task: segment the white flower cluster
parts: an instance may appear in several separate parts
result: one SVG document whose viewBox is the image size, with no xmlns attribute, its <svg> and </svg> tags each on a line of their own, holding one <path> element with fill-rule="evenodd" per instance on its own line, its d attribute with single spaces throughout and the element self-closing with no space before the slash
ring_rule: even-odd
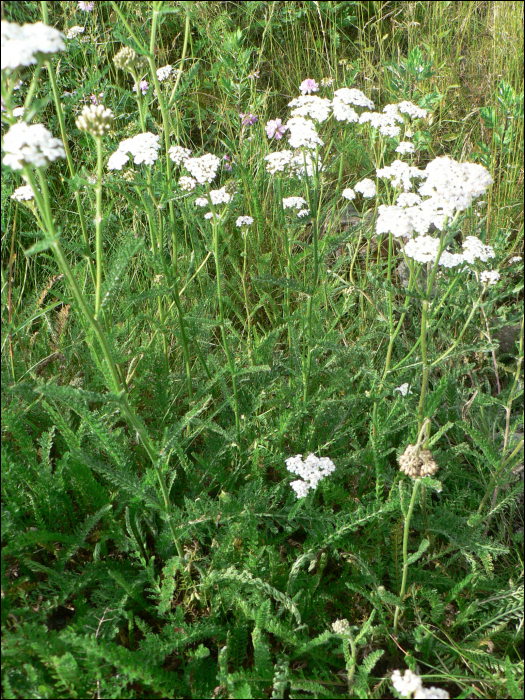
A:
<svg viewBox="0 0 525 700">
<path fill-rule="evenodd" d="M 484 194 L 493 180 L 487 169 L 481 165 L 474 163 L 459 163 L 445 156 L 436 158 L 427 165 L 424 172 L 426 180 L 419 188 L 420 195 L 433 197 L 439 202 L 439 206 L 447 217 L 457 211 L 462 211 L 468 208 L 474 199 Z"/>
<path fill-rule="evenodd" d="M 325 457 L 319 458 L 312 453 L 303 461 L 300 454 L 285 460 L 287 468 L 287 470 L 302 477 L 301 479 L 291 482 L 291 486 L 297 494 L 297 498 L 304 498 L 310 489 L 315 489 L 320 481 L 335 470 L 335 466 L 331 460 Z"/>
<path fill-rule="evenodd" d="M 345 104 L 340 100 L 334 97 L 332 104 L 333 116 L 338 121 L 343 121 L 349 123 L 357 123 L 359 120 L 359 116 L 355 110 L 350 106 Z"/>
<path fill-rule="evenodd" d="M 191 177 L 187 176 L 180 176 L 178 183 L 179 187 L 184 191 L 191 191 L 195 189 L 197 183 L 195 179 Z"/>
<path fill-rule="evenodd" d="M 350 627 L 349 623 L 347 619 L 338 619 L 332 623 L 332 628 L 335 634 L 342 635 L 347 635 L 350 631 Z"/>
<path fill-rule="evenodd" d="M 499 273 L 495 270 L 491 271 L 486 270 L 481 272 L 480 277 L 480 281 L 485 285 L 491 286 L 496 284 L 501 277 Z"/>
<path fill-rule="evenodd" d="M 405 246 L 405 252 L 407 256 L 421 263 L 435 262 L 439 248 L 439 241 L 440 240 L 427 235 L 423 235 L 408 241 Z"/>
<path fill-rule="evenodd" d="M 168 65 L 161 67 L 156 71 L 157 77 L 159 81 L 163 81 L 167 79 L 171 74 L 173 70 L 173 69 L 172 65 L 168 64 Z M 177 70 L 176 73 L 178 72 Z"/>
<path fill-rule="evenodd" d="M 283 209 L 294 208 L 300 210 L 302 206 L 307 204 L 306 200 L 301 197 L 298 196 L 294 197 L 283 198 L 282 201 Z"/>
<path fill-rule="evenodd" d="M 34 193 L 31 186 L 26 185 L 18 187 L 12 194 L 10 198 L 16 201 L 26 201 L 30 200 L 34 198 Z"/>
<path fill-rule="evenodd" d="M 15 107 L 13 110 L 13 116 L 16 118 L 21 117 L 23 116 L 25 112 L 25 108 L 22 106 L 18 107 Z"/>
<path fill-rule="evenodd" d="M 422 200 L 420 196 L 414 193 L 410 192 L 404 192 L 399 194 L 395 202 L 396 206 L 407 207 L 412 207 L 421 204 Z"/>
<path fill-rule="evenodd" d="M 354 187 L 355 192 L 358 192 L 362 194 L 364 198 L 372 198 L 376 196 L 376 184 L 370 179 L 365 178 L 356 184 Z"/>
<path fill-rule="evenodd" d="M 173 146 L 169 148 L 168 153 L 171 160 L 177 165 L 179 165 L 189 159 L 191 155 L 191 150 L 180 146 Z"/>
<path fill-rule="evenodd" d="M 211 190 L 209 194 L 210 194 L 211 203 L 215 206 L 221 204 L 230 202 L 232 198 L 232 195 L 228 193 L 224 187 L 217 190 Z"/>
<path fill-rule="evenodd" d="M 373 101 L 366 97 L 366 95 L 360 90 L 352 88 L 342 88 L 334 91 L 334 97 L 344 104 L 348 105 L 352 104 L 356 106 L 364 107 L 368 109 L 374 109 L 374 105 Z"/>
<path fill-rule="evenodd" d="M 312 95 L 304 95 L 292 100 L 288 105 L 295 108 L 291 112 L 291 117 L 310 117 L 321 123 L 325 121 L 330 116 L 331 104 L 330 100 Z"/>
<path fill-rule="evenodd" d="M 110 131 L 111 125 L 114 118 L 114 113 L 103 105 L 98 105 L 93 105 L 85 106 L 75 122 L 76 126 L 81 130 L 86 131 L 96 137 L 101 137 Z"/>
<path fill-rule="evenodd" d="M 342 191 L 341 196 L 346 199 L 351 200 L 355 199 L 356 195 L 355 191 L 350 188 L 346 188 Z"/>
<path fill-rule="evenodd" d="M 298 212 L 297 217 L 299 218 L 303 218 L 309 215 L 310 213 L 310 209 L 306 208 Z"/>
<path fill-rule="evenodd" d="M 411 697 L 417 700 L 430 699 L 434 698 L 436 699 L 445 700 L 450 697 L 447 691 L 436 687 L 424 688 L 420 677 L 409 669 L 407 669 L 403 677 L 398 669 L 391 674 L 391 680 L 394 687 L 400 695 L 407 698 Z"/>
<path fill-rule="evenodd" d="M 448 268 L 452 268 L 461 265 L 466 261 L 463 255 L 459 253 L 452 253 L 447 250 L 442 252 L 439 262 L 439 265 Z"/>
<path fill-rule="evenodd" d="M 401 154 L 409 153 L 413 153 L 415 150 L 414 144 L 411 142 L 405 141 L 401 141 L 396 148 L 395 151 Z"/>
<path fill-rule="evenodd" d="M 120 143 L 118 149 L 109 157 L 107 167 L 111 170 L 121 170 L 124 164 L 129 161 L 129 152 L 133 157 L 133 162 L 136 164 L 144 163 L 151 166 L 158 158 L 158 151 L 160 147 L 159 136 L 149 132 L 145 132 L 124 140 Z"/>
<path fill-rule="evenodd" d="M 294 154 L 289 150 L 284 150 L 282 151 L 276 151 L 265 156 L 264 159 L 267 163 L 267 172 L 274 174 L 277 172 L 283 172 L 290 163 Z"/>
<path fill-rule="evenodd" d="M 220 164 L 220 159 L 216 156 L 209 153 L 199 157 L 187 159 L 184 163 L 184 167 L 186 168 L 199 184 L 211 183 L 215 177 Z"/>
<path fill-rule="evenodd" d="M 33 165 L 37 167 L 45 168 L 50 163 L 65 156 L 65 151 L 61 140 L 53 137 L 51 132 L 42 124 L 28 124 L 24 122 L 18 122 L 10 127 L 4 138 L 3 147 L 5 154 L 3 160 L 4 164 L 14 170 L 22 170 L 25 165 Z"/>
<path fill-rule="evenodd" d="M 39 56 L 48 56 L 65 49 L 64 36 L 60 31 L 41 22 L 21 25 L 2 20 L 1 25 L 1 70 L 13 71 L 20 67 L 36 64 Z"/>
<path fill-rule="evenodd" d="M 400 128 L 395 123 L 397 117 L 401 116 L 397 113 L 393 115 L 389 113 L 365 112 L 359 116 L 359 123 L 362 124 L 369 123 L 372 128 L 378 129 L 381 134 L 393 138 L 397 137 L 400 132 Z"/>
<path fill-rule="evenodd" d="M 316 165 L 314 156 L 310 152 L 306 151 L 307 152 L 300 152 L 293 156 L 290 161 L 290 167 L 293 175 L 300 179 L 306 174 L 308 177 L 312 177 L 316 169 L 319 173 L 322 169 L 322 162 L 320 156 Z"/>
<path fill-rule="evenodd" d="M 413 394 L 413 393 L 409 384 L 408 383 L 404 383 L 394 389 L 394 392 L 398 390 L 403 397 L 407 396 L 407 394 Z"/>
<path fill-rule="evenodd" d="M 76 25 L 74 26 L 73 26 L 67 31 L 66 36 L 67 39 L 73 39 L 84 32 L 85 31 L 85 27 L 81 27 L 81 26 Z"/>
<path fill-rule="evenodd" d="M 405 191 L 412 190 L 412 179 L 425 177 L 425 172 L 398 159 L 390 165 L 376 170 L 377 177 L 390 179 L 393 187 L 398 188 L 402 187 Z"/>
<path fill-rule="evenodd" d="M 254 219 L 252 217 L 248 216 L 241 216 L 237 218 L 236 222 L 236 226 L 239 227 L 245 226 L 249 226 L 253 223 Z"/>
<path fill-rule="evenodd" d="M 476 259 L 486 262 L 491 258 L 495 258 L 495 251 L 491 246 L 483 244 L 479 239 L 473 236 L 467 236 L 463 244 L 463 257 L 465 261 L 470 264 L 474 263 Z"/>
<path fill-rule="evenodd" d="M 325 144 L 318 135 L 313 122 L 303 117 L 298 116 L 296 117 L 292 117 L 286 124 L 289 130 L 289 144 L 294 148 L 298 148 L 302 147 L 309 148 L 315 148 L 316 144 L 321 146 Z"/>
<path fill-rule="evenodd" d="M 425 118 L 427 114 L 426 110 L 408 101 L 401 101 L 397 106 L 399 112 L 406 114 L 412 119 Z"/>
</svg>

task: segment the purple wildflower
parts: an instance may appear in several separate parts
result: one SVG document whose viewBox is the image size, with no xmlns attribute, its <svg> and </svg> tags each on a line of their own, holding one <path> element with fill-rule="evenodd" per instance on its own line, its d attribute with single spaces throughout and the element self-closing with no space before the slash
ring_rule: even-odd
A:
<svg viewBox="0 0 525 700">
<path fill-rule="evenodd" d="M 231 162 L 230 164 L 230 159 L 228 155 L 224 155 L 223 158 L 224 161 L 226 161 L 223 165 L 224 170 L 228 171 L 232 171 L 233 169 Z"/>
<path fill-rule="evenodd" d="M 285 132 L 288 128 L 286 125 L 283 125 L 281 119 L 277 118 L 278 119 L 268 121 L 265 128 L 268 138 L 274 138 L 279 141 L 283 136 Z"/>
<path fill-rule="evenodd" d="M 315 80 L 308 78 L 303 81 L 300 85 L 300 90 L 303 95 L 319 91 L 319 85 Z"/>
<path fill-rule="evenodd" d="M 86 12 L 91 12 L 94 8 L 94 2 L 78 2 L 78 8 L 83 11 Z"/>
<path fill-rule="evenodd" d="M 143 95 L 148 91 L 149 87 L 149 85 L 146 80 L 141 80 L 139 83 L 139 87 Z M 137 92 L 137 85 L 135 84 L 132 91 Z"/>
<path fill-rule="evenodd" d="M 258 120 L 258 116 L 251 113 L 239 113 L 239 117 L 242 121 L 242 125 L 245 126 L 249 126 L 255 124 Z"/>
</svg>

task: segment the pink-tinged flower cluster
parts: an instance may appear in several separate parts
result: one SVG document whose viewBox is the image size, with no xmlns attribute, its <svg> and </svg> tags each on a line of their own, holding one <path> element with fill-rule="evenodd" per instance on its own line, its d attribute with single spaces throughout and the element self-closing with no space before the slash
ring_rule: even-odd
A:
<svg viewBox="0 0 525 700">
<path fill-rule="evenodd" d="M 287 126 L 282 124 L 282 120 L 278 117 L 277 119 L 268 121 L 265 127 L 266 135 L 267 133 L 268 138 L 274 138 L 277 140 L 281 139 L 288 128 Z"/>
<path fill-rule="evenodd" d="M 319 85 L 315 80 L 308 78 L 303 81 L 300 85 L 300 90 L 303 95 L 308 94 L 319 91 Z"/>
<path fill-rule="evenodd" d="M 141 80 L 138 87 L 139 87 L 143 95 L 147 93 L 149 86 L 148 82 L 145 80 Z M 133 92 L 137 93 L 137 85 L 135 84 L 133 88 Z"/>
<path fill-rule="evenodd" d="M 78 4 L 78 9 L 85 12 L 91 12 L 94 8 L 94 2 L 85 2 L 79 1 Z"/>
<path fill-rule="evenodd" d="M 250 113 L 239 113 L 239 117 L 242 121 L 242 125 L 245 126 L 249 126 L 255 124 L 258 120 L 258 116 L 253 114 L 249 112 Z"/>
</svg>

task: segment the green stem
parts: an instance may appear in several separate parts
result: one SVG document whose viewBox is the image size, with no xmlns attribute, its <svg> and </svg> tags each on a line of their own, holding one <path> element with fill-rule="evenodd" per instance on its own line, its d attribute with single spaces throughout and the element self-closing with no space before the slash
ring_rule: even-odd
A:
<svg viewBox="0 0 525 700">
<path fill-rule="evenodd" d="M 98 319 L 100 314 L 101 302 L 102 272 L 102 258 L 103 254 L 102 245 L 102 141 L 101 137 L 95 137 L 97 156 L 97 181 L 95 190 L 96 200 L 96 212 L 95 221 L 96 233 L 95 237 L 96 249 L 96 275 L 95 298 L 95 318 Z"/>
<path fill-rule="evenodd" d="M 193 401 L 193 383 L 187 331 L 178 285 L 178 248 L 175 211 L 173 202 L 171 199 L 168 204 L 172 237 L 173 271 L 172 277 L 165 268 L 165 274 L 173 290 L 173 296 L 177 312 L 181 335 L 183 353 L 188 389 L 189 400 Z M 150 41 L 150 56 L 148 60 L 152 79 L 154 84 L 163 123 L 164 140 L 166 153 L 166 174 L 168 186 L 171 186 L 172 176 L 171 161 L 168 154 L 170 143 L 170 130 L 171 124 L 156 71 L 156 65 L 153 57 L 156 40 L 158 13 L 158 3 L 154 3 Z M 185 35 L 181 61 L 181 67 L 185 57 L 189 32 L 189 13 L 187 9 L 186 16 Z M 176 137 L 179 141 L 179 119 L 177 119 Z M 174 90 L 180 79 L 181 71 L 178 72 Z M 163 259 L 163 247 L 161 242 L 160 252 Z"/>
<path fill-rule="evenodd" d="M 51 213 L 49 193 L 46 180 L 41 171 L 37 170 L 42 194 L 38 192 L 33 174 L 29 167 L 25 165 L 24 172 L 32 187 L 43 220 L 46 226 L 48 239 L 61 271 L 67 280 L 76 303 L 94 332 L 101 348 L 112 382 L 112 389 L 118 400 L 122 413 L 139 437 L 153 465 L 158 479 L 164 502 L 164 512 L 169 522 L 175 545 L 180 556 L 183 556 L 183 551 L 177 537 L 171 517 L 171 504 L 164 476 L 158 462 L 158 456 L 145 427 L 133 410 L 126 394 L 126 388 L 122 382 L 101 324 L 86 301 L 59 242 Z"/>
<path fill-rule="evenodd" d="M 72 179 L 75 177 L 75 170 L 68 143 L 68 139 L 65 127 L 65 120 L 59 95 L 54 66 L 50 57 L 46 61 L 48 70 L 48 74 L 52 89 L 55 106 L 59 123 L 61 136 L 66 156 L 69 172 Z M 85 255 L 94 285 L 96 285 L 96 274 L 92 259 L 87 228 L 79 192 L 76 189 L 74 195 L 79 214 L 80 222 L 85 249 Z M 48 24 L 48 18 L 47 1 L 41 0 L 41 7 L 44 23 Z"/>
<path fill-rule="evenodd" d="M 318 246 L 318 175 L 317 171 L 318 159 L 318 145 L 316 145 L 316 150 L 314 172 L 314 185 L 313 190 L 308 186 L 308 192 L 310 209 L 313 214 L 313 241 L 314 263 L 314 271 L 310 293 L 308 297 L 307 308 L 307 328 L 305 368 L 303 372 L 303 403 L 306 404 L 309 381 L 311 370 L 312 338 L 313 301 L 317 286 L 319 271 Z M 307 178 L 306 156 L 304 160 L 305 168 L 305 178 Z"/>
<path fill-rule="evenodd" d="M 212 204 L 211 206 L 213 217 L 213 245 L 216 268 L 217 291 L 219 307 L 219 317 L 224 348 L 231 376 L 234 395 L 234 408 L 236 428 L 238 443 L 240 448 L 240 421 L 238 397 L 235 367 L 227 340 L 224 318 L 224 314 L 221 284 L 221 268 L 219 238 L 219 229 L 215 210 Z M 208 197 L 209 195 L 209 187 L 208 189 Z"/>
<path fill-rule="evenodd" d="M 401 587 L 399 595 L 399 598 L 402 603 L 405 594 L 408 571 L 408 542 L 410 522 L 416 501 L 416 496 L 420 483 L 420 479 L 415 479 L 413 489 L 412 495 L 407 515 L 405 519 L 403 543 L 403 570 Z M 396 635 L 400 610 L 400 606 L 398 604 L 396 607 L 394 619 L 394 633 Z"/>
</svg>

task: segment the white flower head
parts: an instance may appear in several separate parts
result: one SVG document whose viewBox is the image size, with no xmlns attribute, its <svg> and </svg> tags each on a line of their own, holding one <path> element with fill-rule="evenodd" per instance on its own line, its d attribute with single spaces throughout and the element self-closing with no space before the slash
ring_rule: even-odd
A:
<svg viewBox="0 0 525 700">
<path fill-rule="evenodd" d="M 185 162 L 191 155 L 191 150 L 180 146 L 173 146 L 169 148 L 168 153 L 171 160 L 177 165 Z"/>
<path fill-rule="evenodd" d="M 481 272 L 480 276 L 480 280 L 482 284 L 489 286 L 495 285 L 501 278 L 500 274 L 496 270 L 490 271 L 486 270 Z"/>
<path fill-rule="evenodd" d="M 437 239 L 427 235 L 421 235 L 408 241 L 405 246 L 405 251 L 406 255 L 420 263 L 435 262 L 439 248 L 439 239 Z"/>
<path fill-rule="evenodd" d="M 53 137 L 50 131 L 43 124 L 28 124 L 24 122 L 18 122 L 10 127 L 9 131 L 5 134 L 3 146 L 5 153 L 3 160 L 4 164 L 14 170 L 22 170 L 25 164 L 43 168 L 58 159 L 65 157 L 65 151 L 61 140 Z"/>
<path fill-rule="evenodd" d="M 28 185 L 18 187 L 12 194 L 10 198 L 16 201 L 28 201 L 34 198 L 34 193 L 32 187 Z"/>
<path fill-rule="evenodd" d="M 408 697 L 413 693 L 419 690 L 423 687 L 421 678 L 409 669 L 407 669 L 402 677 L 399 670 L 395 670 L 392 674 L 391 681 L 394 687 L 399 693 L 401 696 Z"/>
<path fill-rule="evenodd" d="M 347 200 L 351 200 L 355 199 L 356 195 L 355 191 L 350 188 L 346 188 L 342 191 L 341 196 Z"/>
<path fill-rule="evenodd" d="M 217 190 L 211 190 L 209 194 L 210 194 L 211 203 L 215 206 L 221 204 L 225 204 L 230 202 L 232 198 L 232 195 L 228 193 L 224 187 Z"/>
<path fill-rule="evenodd" d="M 220 163 L 220 159 L 215 155 L 208 153 L 199 157 L 189 158 L 184 162 L 184 167 L 186 168 L 199 184 L 211 183 L 216 176 Z"/>
<path fill-rule="evenodd" d="M 359 120 L 359 116 L 355 110 L 350 106 L 344 103 L 340 98 L 334 97 L 332 104 L 332 110 L 334 118 L 338 121 L 343 121 L 349 123 L 357 123 Z"/>
<path fill-rule="evenodd" d="M 392 138 L 396 138 L 400 133 L 400 127 L 395 125 L 384 125 L 379 127 L 379 132 L 384 136 Z"/>
<path fill-rule="evenodd" d="M 114 115 L 110 109 L 100 104 L 85 106 L 80 115 L 75 122 L 76 126 L 81 130 L 86 131 L 95 137 L 100 137 L 108 133 L 110 130 Z"/>
<path fill-rule="evenodd" d="M 393 187 L 398 188 L 402 188 L 407 191 L 412 189 L 412 179 L 425 177 L 425 173 L 417 168 L 406 163 L 396 158 L 391 165 L 376 170 L 377 177 L 381 178 L 390 179 Z"/>
<path fill-rule="evenodd" d="M 159 136 L 149 132 L 145 132 L 124 140 L 120 143 L 118 148 L 110 157 L 108 161 L 108 169 L 113 170 L 121 170 L 123 165 L 129 161 L 129 152 L 133 157 L 133 162 L 136 164 L 144 163 L 151 166 L 158 158 L 158 151 L 160 147 Z"/>
<path fill-rule="evenodd" d="M 353 105 L 367 108 L 368 109 L 374 109 L 374 105 L 373 101 L 366 97 L 366 95 L 360 90 L 352 88 L 342 88 L 334 91 L 334 97 L 344 105 Z"/>
<path fill-rule="evenodd" d="M 486 262 L 490 259 L 495 257 L 495 251 L 491 246 L 483 244 L 479 239 L 473 236 L 467 236 L 463 244 L 463 256 L 466 262 L 470 264 L 474 263 L 476 259 Z"/>
<path fill-rule="evenodd" d="M 159 68 L 156 72 L 158 80 L 162 82 L 163 81 L 167 79 L 171 74 L 173 70 L 173 67 L 169 64 L 167 65 Z"/>
<path fill-rule="evenodd" d="M 310 489 L 315 489 L 320 481 L 335 470 L 335 464 L 327 457 L 319 458 L 311 454 L 303 461 L 300 454 L 285 460 L 287 470 L 302 477 L 302 480 L 295 481 L 291 483 L 292 488 L 296 491 L 298 498 L 305 497 Z"/>
<path fill-rule="evenodd" d="M 420 196 L 414 193 L 410 192 L 404 192 L 399 194 L 395 202 L 396 206 L 405 207 L 411 207 L 421 204 L 422 200 Z"/>
<path fill-rule="evenodd" d="M 398 145 L 395 150 L 396 152 L 402 154 L 409 153 L 414 153 L 415 149 L 414 144 L 411 142 L 405 141 L 401 141 Z"/>
<path fill-rule="evenodd" d="M 425 118 L 427 114 L 427 111 L 408 101 L 401 101 L 397 106 L 399 112 L 406 114 L 413 119 L 421 118 Z"/>
<path fill-rule="evenodd" d="M 314 156 L 311 152 L 308 151 L 304 152 L 299 152 L 291 158 L 290 165 L 292 173 L 301 180 L 305 174 L 309 177 L 312 177 L 316 169 L 320 173 L 323 168 L 320 156 L 316 165 Z"/>
<path fill-rule="evenodd" d="M 195 188 L 197 183 L 195 179 L 191 177 L 187 176 L 180 176 L 178 183 L 179 187 L 184 191 L 191 191 Z"/>
<path fill-rule="evenodd" d="M 422 687 L 416 690 L 413 696 L 414 700 L 445 700 L 450 698 L 449 693 L 445 690 L 432 686 L 428 688 Z"/>
<path fill-rule="evenodd" d="M 358 192 L 362 194 L 364 198 L 372 198 L 376 196 L 377 191 L 375 182 L 370 179 L 365 178 L 356 184 L 354 187 L 355 192 Z"/>
<path fill-rule="evenodd" d="M 274 174 L 278 172 L 283 172 L 288 165 L 290 165 L 293 155 L 292 151 L 288 150 L 281 151 L 272 152 L 263 158 L 267 163 L 266 169 L 270 174 Z"/>
<path fill-rule="evenodd" d="M 325 144 L 318 135 L 315 128 L 313 121 L 300 116 L 290 118 L 286 125 L 289 130 L 289 144 L 294 148 L 298 148 L 303 147 L 311 149 L 315 148 L 316 144 L 321 146 Z"/>
<path fill-rule="evenodd" d="M 509 261 L 508 265 L 512 265 L 515 263 L 520 262 L 523 260 L 522 256 L 513 256 Z"/>
<path fill-rule="evenodd" d="M 338 619 L 332 623 L 332 628 L 335 634 L 344 636 L 350 632 L 350 627 L 349 623 L 347 619 Z"/>
<path fill-rule="evenodd" d="M 466 209 L 472 204 L 473 200 L 483 195 L 493 180 L 487 169 L 481 165 L 474 163 L 459 163 L 445 156 L 436 158 L 427 165 L 424 171 L 426 181 L 419 187 L 419 191 L 422 196 L 428 196 L 433 198 L 446 216 L 451 216 L 457 211 L 462 211 Z"/>
<path fill-rule="evenodd" d="M 291 112 L 292 117 L 300 116 L 303 117 L 309 117 L 321 123 L 328 119 L 331 109 L 331 103 L 328 99 L 310 95 L 304 95 L 292 100 L 288 105 L 295 108 Z"/>
<path fill-rule="evenodd" d="M 65 49 L 64 36 L 62 32 L 42 22 L 21 25 L 2 20 L 1 25 L 1 70 L 13 71 L 18 68 L 36 64 L 39 56 L 46 57 Z"/>
<path fill-rule="evenodd" d="M 283 209 L 294 208 L 300 210 L 302 206 L 308 204 L 304 198 L 298 196 L 294 197 L 283 198 L 282 203 Z"/>
<path fill-rule="evenodd" d="M 82 26 L 75 25 L 68 29 L 66 33 L 66 38 L 71 40 L 75 38 L 79 35 L 85 32 L 85 27 L 80 27 Z"/>
<path fill-rule="evenodd" d="M 412 390 L 411 392 L 411 387 L 408 383 L 404 383 L 394 389 L 394 392 L 399 391 L 402 396 L 405 397 L 409 394 L 413 394 Z"/>
<path fill-rule="evenodd" d="M 236 222 L 236 226 L 239 227 L 245 226 L 249 226 L 253 224 L 254 220 L 252 217 L 248 216 L 241 216 L 237 218 Z"/>
<path fill-rule="evenodd" d="M 22 106 L 18 107 L 15 107 L 13 110 L 13 116 L 16 118 L 21 117 L 23 116 L 25 112 L 25 108 Z"/>
<path fill-rule="evenodd" d="M 310 209 L 306 208 L 301 210 L 297 213 L 297 217 L 300 218 L 304 218 L 310 214 Z"/>
</svg>

